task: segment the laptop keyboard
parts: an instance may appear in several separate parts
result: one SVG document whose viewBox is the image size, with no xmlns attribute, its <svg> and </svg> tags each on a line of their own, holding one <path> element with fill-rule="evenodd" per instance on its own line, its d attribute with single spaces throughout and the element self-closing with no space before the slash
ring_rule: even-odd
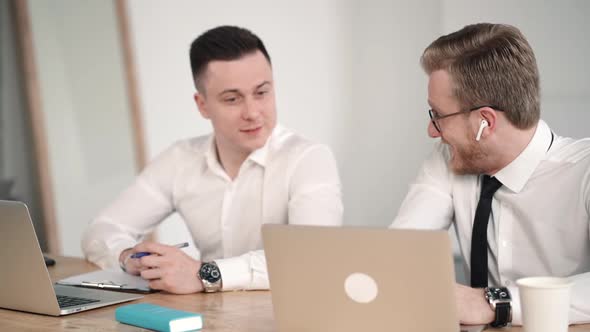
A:
<svg viewBox="0 0 590 332">
<path fill-rule="evenodd" d="M 64 308 L 82 305 L 97 302 L 99 302 L 99 300 L 93 299 L 74 297 L 70 296 L 57 295 L 57 298 L 59 305 L 60 308 Z"/>
</svg>

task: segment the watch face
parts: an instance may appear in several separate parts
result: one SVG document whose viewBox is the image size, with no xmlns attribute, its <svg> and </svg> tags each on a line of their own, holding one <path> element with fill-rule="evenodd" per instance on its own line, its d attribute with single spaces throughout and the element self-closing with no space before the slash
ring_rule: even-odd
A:
<svg viewBox="0 0 590 332">
<path fill-rule="evenodd" d="M 215 283 L 220 280 L 221 276 L 219 269 L 216 264 L 208 263 L 203 263 L 199 271 L 199 276 L 200 274 L 201 279 L 205 280 L 211 283 Z"/>
<path fill-rule="evenodd" d="M 490 288 L 492 287 L 488 288 L 488 296 L 490 299 L 497 300 L 509 300 L 511 299 L 510 294 L 507 288 Z"/>
</svg>

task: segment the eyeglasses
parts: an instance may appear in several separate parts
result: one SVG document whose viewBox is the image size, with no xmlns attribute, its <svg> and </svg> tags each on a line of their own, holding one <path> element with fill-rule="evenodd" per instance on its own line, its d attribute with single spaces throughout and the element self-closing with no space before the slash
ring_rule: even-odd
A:
<svg viewBox="0 0 590 332">
<path fill-rule="evenodd" d="M 429 115 L 432 123 L 436 130 L 440 133 L 442 132 L 442 131 L 438 123 L 439 120 L 456 115 L 464 113 L 468 113 L 482 108 L 484 107 L 488 107 L 493 109 L 496 111 L 502 111 L 502 110 L 495 106 L 491 105 L 482 105 L 470 109 L 457 112 L 445 115 L 439 116 L 436 112 L 431 109 L 428 110 Z"/>
</svg>

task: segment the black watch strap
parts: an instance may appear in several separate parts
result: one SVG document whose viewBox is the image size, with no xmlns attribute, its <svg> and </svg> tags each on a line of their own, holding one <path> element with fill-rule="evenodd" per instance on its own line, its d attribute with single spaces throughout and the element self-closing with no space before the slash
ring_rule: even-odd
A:
<svg viewBox="0 0 590 332">
<path fill-rule="evenodd" d="M 495 320 L 490 325 L 493 327 L 505 327 L 508 323 L 510 319 L 511 304 L 509 303 L 497 303 L 495 309 Z"/>
</svg>

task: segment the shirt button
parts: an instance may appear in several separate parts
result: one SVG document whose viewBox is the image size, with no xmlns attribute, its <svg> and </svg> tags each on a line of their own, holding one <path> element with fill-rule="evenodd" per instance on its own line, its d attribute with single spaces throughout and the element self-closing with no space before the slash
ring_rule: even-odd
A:
<svg viewBox="0 0 590 332">
<path fill-rule="evenodd" d="M 507 247 L 508 245 L 508 241 L 504 240 L 502 242 L 502 247 Z"/>
</svg>

